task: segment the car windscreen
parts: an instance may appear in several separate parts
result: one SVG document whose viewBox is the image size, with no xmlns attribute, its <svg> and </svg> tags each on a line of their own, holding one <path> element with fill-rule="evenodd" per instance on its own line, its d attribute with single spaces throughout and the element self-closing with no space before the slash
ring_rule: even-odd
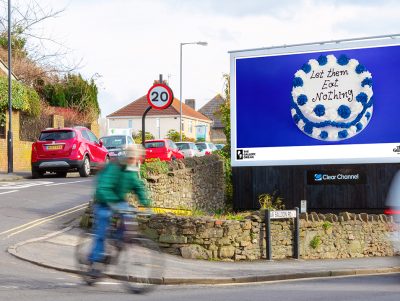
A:
<svg viewBox="0 0 400 301">
<path fill-rule="evenodd" d="M 154 142 L 145 142 L 145 146 L 146 150 L 148 148 L 163 148 L 165 147 L 165 143 L 162 141 L 156 141 Z"/>
<path fill-rule="evenodd" d="M 100 139 L 103 141 L 103 145 L 107 148 L 115 148 L 124 146 L 126 143 L 126 141 L 125 136 L 107 136 L 109 137 L 104 137 Z"/>
<path fill-rule="evenodd" d="M 201 151 L 206 149 L 207 147 L 208 146 L 204 143 L 200 143 L 196 144 L 197 148 Z"/>
<path fill-rule="evenodd" d="M 71 139 L 75 137 L 75 132 L 70 130 L 59 130 L 55 131 L 42 131 L 39 137 L 39 141 L 50 141 L 63 140 L 67 140 Z"/>
<path fill-rule="evenodd" d="M 179 150 L 183 150 L 190 149 L 190 145 L 187 143 L 176 143 L 177 146 Z"/>
</svg>

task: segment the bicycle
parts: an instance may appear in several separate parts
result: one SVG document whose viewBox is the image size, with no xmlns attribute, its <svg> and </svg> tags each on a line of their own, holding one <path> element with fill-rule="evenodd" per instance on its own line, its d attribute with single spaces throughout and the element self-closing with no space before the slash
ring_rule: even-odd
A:
<svg viewBox="0 0 400 301">
<path fill-rule="evenodd" d="M 81 276 L 88 285 L 93 285 L 103 277 L 107 276 L 122 281 L 125 288 L 132 293 L 146 293 L 154 289 L 154 284 L 160 284 L 164 268 L 164 260 L 157 244 L 140 233 L 138 220 L 152 215 L 132 208 L 128 210 L 113 210 L 113 214 L 110 227 L 105 240 L 105 256 L 103 261 L 92 263 L 88 261 L 88 256 L 92 249 L 94 234 L 90 231 L 83 231 L 80 236 L 76 247 L 75 254 Z"/>
</svg>

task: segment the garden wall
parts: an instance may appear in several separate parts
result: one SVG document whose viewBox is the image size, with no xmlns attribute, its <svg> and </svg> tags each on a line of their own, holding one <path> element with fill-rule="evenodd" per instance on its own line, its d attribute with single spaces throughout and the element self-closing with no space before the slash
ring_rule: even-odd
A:
<svg viewBox="0 0 400 301">
<path fill-rule="evenodd" d="M 224 185 L 225 187 L 223 163 L 217 155 L 210 155 L 208 156 L 165 162 L 168 166 L 168 171 L 161 173 L 153 173 L 147 176 L 146 180 L 150 196 L 153 202 L 153 207 L 198 210 L 209 212 L 215 211 L 224 207 Z"/>
<path fill-rule="evenodd" d="M 151 238 L 158 241 L 161 247 L 169 253 L 180 255 L 186 258 L 215 260 L 253 260 L 265 258 L 265 236 L 264 225 L 259 213 L 247 215 L 243 220 L 223 220 L 206 217 L 187 217 L 168 215 L 157 215 L 148 220 L 142 222 L 141 228 Z M 391 218 L 385 215 L 374 215 L 343 213 L 339 215 L 310 213 L 312 214 L 302 214 L 300 222 L 300 257 L 304 259 L 329 259 L 380 256 L 392 256 L 400 250 L 394 250 L 388 237 L 395 229 L 399 230 L 398 225 L 394 224 Z M 292 221 L 288 220 L 271 221 L 272 259 L 280 259 L 292 257 L 293 249 Z"/>
</svg>

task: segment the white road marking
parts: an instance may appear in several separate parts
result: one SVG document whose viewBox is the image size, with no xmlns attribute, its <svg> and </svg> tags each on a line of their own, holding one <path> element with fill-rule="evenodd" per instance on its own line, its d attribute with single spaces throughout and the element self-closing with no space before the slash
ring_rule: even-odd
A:
<svg viewBox="0 0 400 301">
<path fill-rule="evenodd" d="M 45 181 L 36 181 L 34 182 L 24 181 L 22 182 L 17 183 L 15 182 L 4 182 L 0 184 L 0 189 L 8 190 L 9 189 L 20 189 L 27 188 L 35 186 L 46 185 L 54 183 L 55 182 Z"/>
<path fill-rule="evenodd" d="M 11 229 L 1 232 L 0 235 L 8 234 L 7 237 L 8 238 L 27 230 L 42 224 L 61 217 L 84 209 L 87 207 L 87 204 L 82 204 L 68 209 L 49 216 L 35 220 Z"/>
<path fill-rule="evenodd" d="M 80 181 L 67 182 L 61 183 L 54 183 L 45 185 L 43 185 L 47 187 L 50 186 L 64 185 L 76 183 L 87 182 L 91 180 L 82 180 Z"/>
<path fill-rule="evenodd" d="M 18 190 L 11 190 L 13 191 L 1 192 L 0 193 L 1 194 L 6 194 L 16 192 L 18 192 Z"/>
</svg>

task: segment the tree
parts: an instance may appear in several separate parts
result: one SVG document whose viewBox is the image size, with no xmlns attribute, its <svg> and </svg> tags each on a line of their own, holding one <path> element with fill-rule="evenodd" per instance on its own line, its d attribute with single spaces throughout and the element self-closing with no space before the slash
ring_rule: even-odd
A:
<svg viewBox="0 0 400 301">
<path fill-rule="evenodd" d="M 142 144 L 142 132 L 140 129 L 139 131 L 131 137 L 134 139 L 135 143 L 140 144 Z M 156 138 L 149 132 L 145 132 L 145 140 L 152 140 Z"/>
<path fill-rule="evenodd" d="M 217 114 L 220 118 L 222 123 L 224 126 L 224 133 L 226 137 L 227 142 L 225 146 L 222 150 L 218 151 L 218 153 L 224 161 L 225 183 L 225 191 L 226 203 L 228 206 L 232 206 L 233 194 L 233 184 L 230 152 L 231 148 L 231 141 L 230 136 L 231 132 L 230 113 L 230 74 L 224 74 L 223 77 L 225 81 L 224 90 L 225 102 L 221 105 Z"/>
<path fill-rule="evenodd" d="M 227 142 L 226 147 L 229 151 L 230 150 L 231 140 L 231 132 L 230 111 L 230 75 L 228 74 L 224 74 L 223 77 L 225 81 L 224 91 L 225 97 L 225 102 L 220 106 L 219 111 L 219 115 L 221 119 L 221 122 L 224 126 L 224 133 L 226 137 Z"/>
<path fill-rule="evenodd" d="M 69 51 L 63 44 L 49 36 L 44 35 L 42 29 L 45 25 L 47 20 L 58 17 L 65 9 L 55 10 L 51 8 L 41 6 L 37 0 L 12 3 L 11 12 L 11 33 L 13 61 L 13 70 L 19 79 L 28 84 L 32 84 L 34 80 L 39 76 L 45 77 L 61 73 L 68 73 L 76 70 L 79 64 L 67 62 L 67 56 Z M 0 0 L 0 58 L 7 62 L 8 33 L 8 5 L 7 0 Z"/>
</svg>

